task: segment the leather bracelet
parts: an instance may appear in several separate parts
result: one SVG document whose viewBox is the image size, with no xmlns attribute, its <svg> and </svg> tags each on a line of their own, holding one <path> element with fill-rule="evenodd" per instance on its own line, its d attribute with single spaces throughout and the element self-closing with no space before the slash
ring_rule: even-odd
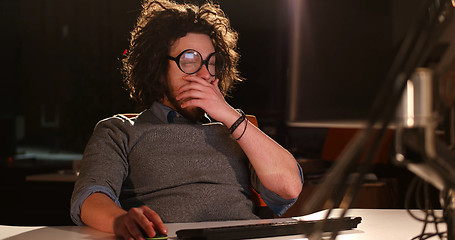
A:
<svg viewBox="0 0 455 240">
<path fill-rule="evenodd" d="M 244 134 L 246 131 L 248 124 L 248 118 L 246 118 L 245 121 L 245 126 L 243 131 L 241 135 L 236 139 L 237 141 L 242 138 Z"/>
<path fill-rule="evenodd" d="M 230 134 L 232 134 L 237 128 L 246 118 L 246 116 L 244 112 L 240 109 L 236 109 L 236 111 L 240 113 L 241 115 L 234 123 L 229 129 Z"/>
</svg>

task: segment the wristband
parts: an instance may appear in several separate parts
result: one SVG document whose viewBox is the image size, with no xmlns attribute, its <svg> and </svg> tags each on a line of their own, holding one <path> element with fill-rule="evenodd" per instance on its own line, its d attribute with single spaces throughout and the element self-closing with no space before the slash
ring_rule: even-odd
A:
<svg viewBox="0 0 455 240">
<path fill-rule="evenodd" d="M 246 118 L 245 121 L 245 125 L 244 129 L 242 133 L 236 140 L 239 140 L 241 137 L 242 139 L 242 137 L 246 131 L 248 123 L 248 118 Z"/>
<path fill-rule="evenodd" d="M 242 122 L 246 119 L 246 115 L 245 114 L 242 110 L 238 109 L 235 110 L 241 114 L 241 115 L 234 123 L 229 129 L 230 134 L 232 134 Z"/>
</svg>

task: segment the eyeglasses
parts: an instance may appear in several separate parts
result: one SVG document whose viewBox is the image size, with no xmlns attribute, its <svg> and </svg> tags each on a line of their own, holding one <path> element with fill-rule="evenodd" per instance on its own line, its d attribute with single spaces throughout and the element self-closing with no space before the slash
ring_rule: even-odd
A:
<svg viewBox="0 0 455 240">
<path fill-rule="evenodd" d="M 205 65 L 207 69 L 211 76 L 214 76 L 221 71 L 224 67 L 224 60 L 221 54 L 215 52 L 210 54 L 205 60 L 202 59 L 202 55 L 197 51 L 192 49 L 187 49 L 182 52 L 176 57 L 167 56 L 169 59 L 174 61 L 177 65 L 181 71 L 187 74 L 193 74 L 199 71 L 202 67 L 202 65 Z"/>
</svg>

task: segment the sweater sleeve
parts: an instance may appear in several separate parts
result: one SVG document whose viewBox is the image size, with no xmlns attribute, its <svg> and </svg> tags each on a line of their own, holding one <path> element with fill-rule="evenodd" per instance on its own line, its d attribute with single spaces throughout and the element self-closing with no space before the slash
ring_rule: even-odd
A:
<svg viewBox="0 0 455 240">
<path fill-rule="evenodd" d="M 127 120 L 117 117 L 114 117 L 101 121 L 97 124 L 84 152 L 80 174 L 74 188 L 71 201 L 71 217 L 74 223 L 81 225 L 83 224 L 80 218 L 82 204 L 88 196 L 93 193 L 98 192 L 104 193 L 120 206 L 119 200 L 122 184 L 128 174 L 128 163 L 127 159 L 129 146 L 129 137 L 126 133 L 126 129 L 132 123 Z"/>
<path fill-rule="evenodd" d="M 276 215 L 280 216 L 286 212 L 297 200 L 299 198 L 291 199 L 285 199 L 279 196 L 279 195 L 263 186 L 258 177 L 254 169 L 250 163 L 251 181 L 252 187 L 258 192 L 263 200 L 267 205 Z M 303 172 L 299 164 L 296 163 L 298 167 L 301 180 L 303 185 L 304 180 L 303 176 Z"/>
</svg>

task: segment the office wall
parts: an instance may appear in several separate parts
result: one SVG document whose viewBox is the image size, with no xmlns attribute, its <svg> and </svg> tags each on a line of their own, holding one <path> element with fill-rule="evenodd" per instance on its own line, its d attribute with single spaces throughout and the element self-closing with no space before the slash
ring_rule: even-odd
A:
<svg viewBox="0 0 455 240">
<path fill-rule="evenodd" d="M 0 3 L 2 15 L 1 25 L 4 33 L 0 38 L 0 42 L 3 48 L 4 57 L 0 60 L 4 70 L 0 95 L 2 112 L 24 121 L 16 126 L 25 134 L 18 140 L 20 144 L 39 144 L 57 151 L 64 149 L 81 151 L 98 120 L 122 112 L 133 112 L 139 110 L 123 90 L 119 59 L 128 44 L 129 32 L 134 24 L 140 8 L 140 0 L 5 0 Z M 259 117 L 261 126 L 276 136 L 276 127 L 283 113 L 285 74 L 285 58 L 280 50 L 285 41 L 280 19 L 280 0 L 250 1 L 230 0 L 219 2 L 230 18 L 233 26 L 240 33 L 239 48 L 241 55 L 240 70 L 246 81 L 237 87 L 228 101 L 233 105 Z"/>
<path fill-rule="evenodd" d="M 5 55 L 1 61 L 5 68 L 1 91 L 2 99 L 1 104 L 2 112 L 22 116 L 25 122 L 21 127 L 25 129 L 24 142 L 32 144 L 38 143 L 47 145 L 57 150 L 62 147 L 80 150 L 94 126 L 97 120 L 109 116 L 114 112 L 130 111 L 132 105 L 122 87 L 119 59 L 128 43 L 128 34 L 135 20 L 139 6 L 138 1 L 107 0 L 86 1 L 72 0 L 6 0 L 1 2 L 2 19 L 3 31 L 1 41 Z"/>
</svg>

